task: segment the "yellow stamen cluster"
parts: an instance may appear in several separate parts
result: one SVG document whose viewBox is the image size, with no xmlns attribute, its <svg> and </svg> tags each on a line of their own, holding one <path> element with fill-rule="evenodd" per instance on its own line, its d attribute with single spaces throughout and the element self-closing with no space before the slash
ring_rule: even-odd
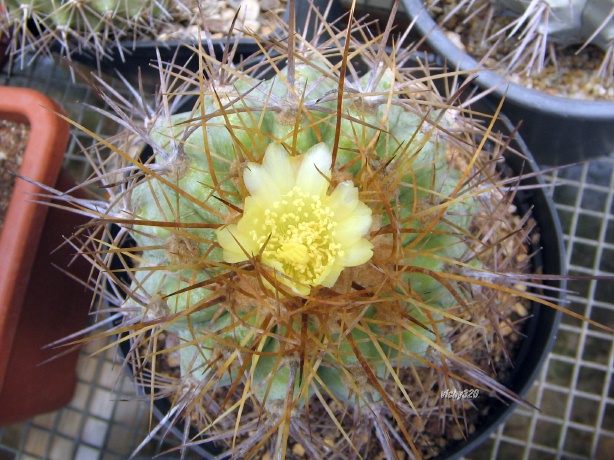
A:
<svg viewBox="0 0 614 460">
<path fill-rule="evenodd" d="M 319 196 L 309 195 L 295 187 L 280 200 L 273 203 L 272 208 L 265 211 L 265 219 L 260 229 L 250 231 L 250 235 L 255 239 L 260 246 L 267 244 L 262 255 L 265 263 L 274 267 L 276 261 L 280 261 L 284 266 L 284 271 L 288 276 L 305 285 L 313 285 L 318 284 L 330 263 L 339 255 L 343 255 L 340 244 L 334 241 L 335 231 L 337 224 L 333 219 L 334 213 L 330 208 L 323 205 Z M 268 242 L 266 235 L 270 235 Z"/>
<path fill-rule="evenodd" d="M 309 295 L 311 287 L 319 285 L 332 287 L 344 267 L 365 264 L 372 256 L 372 244 L 364 238 L 371 224 L 371 210 L 358 199 L 358 191 L 351 181 L 341 182 L 331 194 L 327 196 L 332 158 L 331 150 L 323 142 L 311 148 L 303 155 L 291 158 L 280 145 L 272 144 L 268 147 L 262 164 L 249 163 L 244 174 L 244 181 L 250 194 L 245 200 L 243 216 L 237 224 L 229 225 L 218 231 L 218 241 L 224 251 L 224 260 L 231 263 L 244 261 L 260 253 L 262 263 L 274 269 L 277 281 L 290 288 L 297 295 Z"/>
</svg>

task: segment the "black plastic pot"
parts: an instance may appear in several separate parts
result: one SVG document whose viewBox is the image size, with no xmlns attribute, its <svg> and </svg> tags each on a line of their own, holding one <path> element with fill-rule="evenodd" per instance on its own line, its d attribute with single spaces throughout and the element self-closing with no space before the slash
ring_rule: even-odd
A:
<svg viewBox="0 0 614 460">
<path fill-rule="evenodd" d="M 544 180 L 538 175 L 521 180 L 520 185 L 527 189 L 517 191 L 514 203 L 517 207 L 520 215 L 530 212 L 537 223 L 537 227 L 540 237 L 538 242 L 530 245 L 529 253 L 534 253 L 533 264 L 535 272 L 552 275 L 566 275 L 565 252 L 562 230 L 553 201 L 546 192 Z M 522 331 L 525 337 L 514 358 L 513 367 L 508 380 L 502 383 L 513 392 L 524 397 L 532 386 L 553 346 L 562 314 L 553 308 L 533 302 L 531 312 L 531 318 L 527 320 Z M 476 431 L 465 440 L 452 445 L 449 449 L 438 456 L 436 460 L 447 460 L 459 458 L 471 452 L 481 444 L 506 420 L 510 417 L 518 404 L 504 401 L 493 397 L 488 415 L 476 427 Z M 520 137 L 516 136 L 509 146 L 523 155 L 508 154 L 501 173 L 507 178 L 539 172 L 539 168 L 526 145 Z M 564 302 L 566 282 L 562 279 L 545 281 L 545 285 L 558 289 L 548 293 L 559 305 Z M 162 398 L 155 401 L 154 411 L 159 421 L 172 409 L 170 400 Z M 206 443 L 192 447 L 204 458 L 211 458 L 221 453 L 215 445 Z M 501 115 L 493 130 L 509 135 L 514 132 L 514 126 L 505 115 Z M 471 106 L 478 113 L 493 113 L 493 106 L 487 101 L 481 100 Z M 181 440 L 184 432 L 184 425 L 180 423 L 169 430 L 176 439 Z M 130 344 L 122 341 L 121 352 L 125 357 L 130 349 Z M 196 432 L 191 429 L 191 436 L 196 436 Z M 142 388 L 146 393 L 150 388 Z"/>
<path fill-rule="evenodd" d="M 545 94 L 508 81 L 494 71 L 482 70 L 477 76 L 475 83 L 484 90 L 492 90 L 488 97 L 496 104 L 504 98 L 503 111 L 514 125 L 521 124 L 519 132 L 539 164 L 554 165 L 563 165 L 608 154 L 614 150 L 614 102 L 606 101 L 591 101 L 579 100 Z M 480 68 L 478 62 L 454 44 L 426 11 L 422 0 L 402 0 L 410 19 L 415 20 L 415 30 L 425 38 L 427 44 L 451 70 L 474 71 Z"/>
<path fill-rule="evenodd" d="M 510 145 L 511 149 L 520 152 L 523 156 L 508 154 L 504 174 L 510 176 L 527 175 L 533 173 L 537 174 L 522 180 L 520 185 L 529 187 L 517 192 L 515 204 L 521 214 L 531 211 L 532 217 L 536 220 L 540 238 L 539 242 L 531 246 L 529 253 L 535 253 L 533 260 L 534 272 L 552 275 L 565 275 L 565 251 L 561 227 L 553 202 L 547 193 L 543 179 L 538 174 L 539 168 L 529 149 L 521 137 L 517 135 Z M 557 310 L 536 303 L 532 305 L 531 318 L 526 321 L 523 332 L 526 337 L 520 346 L 514 361 L 514 367 L 507 382 L 503 382 L 509 389 L 520 396 L 524 396 L 530 389 L 554 343 L 561 315 Z M 470 452 L 486 440 L 515 410 L 516 405 L 493 398 L 489 413 L 476 427 L 476 431 L 465 440 L 453 446 L 436 458 L 447 459 L 457 458 Z M 544 281 L 543 283 L 559 290 L 549 292 L 551 298 L 556 298 L 560 305 L 564 300 L 565 280 Z M 494 129 L 508 135 L 515 132 L 515 125 L 506 116 L 500 115 Z M 171 408 L 171 402 L 167 399 L 156 399 L 155 404 L 155 412 L 160 420 Z M 480 100 L 470 107 L 477 113 L 493 114 L 493 104 L 487 100 Z M 198 447 L 203 458 L 209 458 L 209 450 L 215 451 L 215 446 L 202 445 Z M 176 439 L 182 439 L 184 427 L 180 424 L 171 428 Z M 124 341 L 121 348 L 124 356 L 130 351 L 130 345 Z"/>
</svg>

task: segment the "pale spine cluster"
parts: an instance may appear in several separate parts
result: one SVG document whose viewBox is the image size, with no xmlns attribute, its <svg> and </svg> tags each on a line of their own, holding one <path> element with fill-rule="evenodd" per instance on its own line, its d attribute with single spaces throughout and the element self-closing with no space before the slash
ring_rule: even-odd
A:
<svg viewBox="0 0 614 460">
<path fill-rule="evenodd" d="M 545 14 L 534 16 L 540 19 L 537 28 L 537 32 L 546 36 L 552 41 L 566 45 L 590 43 L 600 47 L 606 52 L 611 46 L 614 39 L 614 2 L 610 0 L 535 0 L 531 1 L 515 0 L 493 0 L 494 4 L 498 5 L 511 12 L 521 17 L 525 17 L 527 22 L 537 11 L 544 10 Z"/>
</svg>

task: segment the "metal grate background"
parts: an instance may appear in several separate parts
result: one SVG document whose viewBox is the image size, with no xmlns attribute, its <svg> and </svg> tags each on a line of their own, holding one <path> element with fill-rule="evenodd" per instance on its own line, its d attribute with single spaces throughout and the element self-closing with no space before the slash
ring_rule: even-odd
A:
<svg viewBox="0 0 614 460">
<path fill-rule="evenodd" d="M 483 445 L 469 456 L 473 459 L 609 459 L 614 451 L 614 336 L 569 317 L 564 317 L 553 352 L 527 398 L 542 411 L 516 410 L 510 419 Z M 122 372 L 113 351 L 93 355 L 100 345 L 94 342 L 83 349 L 78 369 L 78 388 L 73 401 L 60 411 L 35 417 L 23 423 L 0 428 L 0 460 L 21 460 L 40 459 L 115 460 L 127 458 L 144 437 L 150 423 L 149 402 L 136 400 L 132 383 Z M 603 152 L 604 156 L 592 161 L 551 172 L 546 175 L 563 224 L 567 249 L 567 262 L 570 274 L 587 275 L 614 274 L 614 153 Z M 114 127 L 109 125 L 83 103 L 100 106 L 101 102 L 86 84 L 73 82 L 65 66 L 46 59 L 41 59 L 24 70 L 13 70 L 12 74 L 0 73 L 0 84 L 37 88 L 64 106 L 70 117 L 98 133 L 112 133 Z M 570 309 L 614 328 L 614 283 L 603 281 L 570 282 Z M 84 178 L 88 173 L 84 160 L 78 155 L 80 144 L 88 145 L 87 137 L 75 131 L 66 156 L 66 163 L 77 178 Z M 155 439 L 140 454 L 149 459 L 173 444 L 167 445 Z M 179 458 L 174 452 L 167 458 Z M 194 451 L 190 457 L 199 458 Z"/>
</svg>

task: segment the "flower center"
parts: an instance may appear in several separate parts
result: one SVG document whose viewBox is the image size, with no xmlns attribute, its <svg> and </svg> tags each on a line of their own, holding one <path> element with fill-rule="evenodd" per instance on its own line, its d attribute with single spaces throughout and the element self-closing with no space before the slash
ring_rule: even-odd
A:
<svg viewBox="0 0 614 460">
<path fill-rule="evenodd" d="M 288 242 L 281 245 L 281 253 L 278 255 L 287 261 L 287 262 L 295 264 L 300 264 L 304 265 L 308 263 L 310 259 L 309 254 L 308 247 L 304 244 L 296 242 Z"/>
<path fill-rule="evenodd" d="M 250 235 L 259 246 L 266 245 L 262 254 L 263 259 L 274 266 L 276 262 L 281 264 L 286 275 L 303 284 L 314 285 L 325 275 L 328 267 L 335 262 L 336 257 L 343 254 L 338 243 L 334 243 L 335 229 L 338 223 L 333 220 L 334 212 L 322 202 L 322 197 L 308 194 L 296 186 L 278 200 L 273 202 L 269 208 L 264 211 L 264 218 L 260 228 L 250 230 Z"/>
</svg>

